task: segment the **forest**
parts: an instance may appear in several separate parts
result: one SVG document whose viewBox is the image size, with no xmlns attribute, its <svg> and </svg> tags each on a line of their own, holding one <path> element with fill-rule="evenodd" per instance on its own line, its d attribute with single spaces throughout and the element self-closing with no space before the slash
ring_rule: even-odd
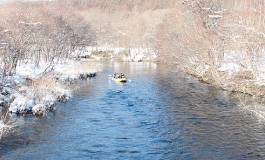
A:
<svg viewBox="0 0 265 160">
<path fill-rule="evenodd" d="M 261 0 L 244 1 L 240 0 L 231 1 L 227 0 L 155 0 L 148 1 L 144 0 L 104 0 L 100 1 L 88 0 L 69 0 L 59 1 L 18 1 L 2 3 L 0 7 L 1 25 L 1 47 L 0 51 L 1 69 L 1 84 L 5 81 L 7 76 L 12 75 L 16 70 L 17 65 L 21 64 L 34 63 L 37 67 L 41 60 L 52 64 L 70 58 L 77 58 L 70 56 L 74 51 L 89 46 L 106 46 L 130 48 L 152 48 L 156 53 L 156 57 L 153 61 L 166 64 L 193 75 L 206 82 L 227 90 L 241 92 L 253 95 L 264 96 L 264 82 L 265 78 L 264 61 L 264 22 L 265 2 Z"/>
</svg>

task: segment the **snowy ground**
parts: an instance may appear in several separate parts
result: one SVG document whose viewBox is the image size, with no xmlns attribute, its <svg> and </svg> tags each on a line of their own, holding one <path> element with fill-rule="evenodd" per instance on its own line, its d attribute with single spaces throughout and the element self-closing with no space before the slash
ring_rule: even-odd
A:
<svg viewBox="0 0 265 160">
<path fill-rule="evenodd" d="M 73 54 L 74 56 L 78 56 L 76 55 L 83 57 L 89 56 L 90 57 L 98 60 L 103 59 L 99 56 L 92 53 L 96 51 L 99 52 L 104 52 L 108 51 L 113 54 L 110 55 L 110 59 L 115 59 L 116 57 L 121 55 L 121 53 L 126 53 L 122 59 L 124 61 L 132 61 L 136 62 L 143 61 L 152 61 L 156 59 L 156 53 L 154 49 L 148 48 L 134 48 L 132 47 L 128 49 L 128 48 L 119 47 L 105 46 L 99 47 L 92 46 L 88 47 L 85 48 L 87 49 L 77 50 Z"/>
<path fill-rule="evenodd" d="M 247 73 L 251 73 L 252 77 L 254 78 L 250 80 L 256 83 L 254 84 L 260 85 L 264 85 L 265 83 L 265 58 L 264 54 L 262 54 L 258 56 L 251 56 L 241 53 L 240 54 L 235 52 L 236 51 L 232 51 L 228 53 L 224 53 L 224 55 L 223 60 L 219 61 L 219 69 L 218 67 L 216 71 L 228 73 L 227 74 L 225 78 L 231 81 L 235 75 L 239 74 L 243 77 L 249 76 L 245 74 Z"/>
<path fill-rule="evenodd" d="M 81 78 L 95 76 L 98 70 L 94 69 L 82 62 L 68 61 L 54 65 L 47 64 L 42 62 L 38 67 L 32 64 L 22 65 L 18 65 L 16 72 L 11 76 L 7 78 L 7 80 L 2 89 L 2 92 L 0 96 L 0 102 L 2 105 L 10 103 L 9 112 L 14 113 L 21 114 L 25 113 L 38 114 L 44 114 L 46 110 L 54 106 L 57 101 L 65 101 L 69 100 L 72 96 L 71 92 L 65 84 L 72 81 Z M 45 71 L 49 71 L 48 75 L 43 76 Z M 27 85 L 27 83 L 31 83 L 33 85 Z"/>
</svg>

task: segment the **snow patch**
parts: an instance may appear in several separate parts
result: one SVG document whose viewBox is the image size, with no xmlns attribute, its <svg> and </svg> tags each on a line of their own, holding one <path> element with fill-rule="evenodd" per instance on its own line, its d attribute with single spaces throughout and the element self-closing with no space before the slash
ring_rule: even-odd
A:
<svg viewBox="0 0 265 160">
<path fill-rule="evenodd" d="M 46 109 L 46 105 L 42 104 L 38 104 L 34 106 L 33 106 L 32 110 L 33 114 L 39 115 L 43 115 L 45 113 Z"/>
<path fill-rule="evenodd" d="M 19 95 L 19 96 L 15 98 L 15 99 L 11 104 L 9 110 L 10 112 L 15 113 L 24 112 L 31 111 L 32 108 L 34 104 L 34 101 L 32 100 L 30 100 L 25 97 L 21 95 Z"/>
<path fill-rule="evenodd" d="M 2 92 L 3 95 L 7 95 L 11 93 L 12 91 L 13 90 L 9 87 L 3 87 Z"/>
<path fill-rule="evenodd" d="M 54 90 L 54 94 L 56 95 L 57 99 L 57 100 L 62 101 L 66 101 L 70 99 L 71 97 L 72 99 L 72 95 L 71 92 L 65 89 L 59 87 L 55 87 Z"/>
<path fill-rule="evenodd" d="M 0 102 L 1 100 L 0 107 L 2 103 L 9 101 L 9 97 L 6 95 L 0 95 Z"/>
<path fill-rule="evenodd" d="M 77 55 L 79 52 L 79 56 L 83 57 L 90 56 L 90 57 L 95 59 L 100 60 L 101 58 L 91 54 L 96 51 L 99 52 L 105 52 L 109 51 L 113 52 L 113 56 L 110 56 L 113 58 L 123 52 L 128 52 L 128 58 L 127 58 L 124 60 L 131 61 L 139 61 L 148 60 L 152 60 L 156 59 L 156 52 L 154 49 L 148 48 L 138 48 L 132 47 L 128 49 L 129 48 L 118 47 L 114 47 L 106 45 L 104 46 L 99 47 L 91 46 L 86 48 L 85 51 L 76 50 L 73 54 L 73 55 Z"/>
<path fill-rule="evenodd" d="M 47 92 L 45 96 L 41 99 L 41 103 L 45 104 L 46 106 L 50 106 L 49 107 L 54 105 L 56 101 L 56 97 L 52 94 Z"/>
<path fill-rule="evenodd" d="M 244 70 L 242 69 L 244 68 L 239 65 L 235 63 L 224 63 L 216 70 L 221 71 L 227 71 L 232 73 L 233 72 L 238 72 Z"/>
</svg>

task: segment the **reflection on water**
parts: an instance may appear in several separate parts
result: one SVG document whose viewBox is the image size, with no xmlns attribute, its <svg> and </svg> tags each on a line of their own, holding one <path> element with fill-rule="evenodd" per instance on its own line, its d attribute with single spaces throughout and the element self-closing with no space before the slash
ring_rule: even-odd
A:
<svg viewBox="0 0 265 160">
<path fill-rule="evenodd" d="M 33 157 L 37 159 L 230 159 L 265 159 L 265 129 L 263 124 L 258 122 L 251 116 L 241 111 L 237 105 L 238 100 L 225 92 L 198 82 L 195 78 L 158 65 L 144 63 L 104 62 L 104 71 L 96 77 L 80 82 L 80 89 L 74 93 L 73 101 L 57 105 L 57 110 L 43 117 L 31 116 L 10 116 L 12 123 L 20 123 L 0 141 L 0 158 L 7 159 L 29 159 Z M 107 78 L 115 72 L 122 72 L 133 81 L 121 84 L 117 84 Z"/>
</svg>

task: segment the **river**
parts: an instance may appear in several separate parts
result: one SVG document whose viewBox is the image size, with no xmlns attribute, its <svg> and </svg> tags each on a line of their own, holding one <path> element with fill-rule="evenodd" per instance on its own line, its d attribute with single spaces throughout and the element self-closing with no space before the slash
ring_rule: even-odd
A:
<svg viewBox="0 0 265 160">
<path fill-rule="evenodd" d="M 242 111 L 238 105 L 238 100 L 229 93 L 199 82 L 196 78 L 163 66 L 150 63 L 132 63 L 108 61 L 102 62 L 104 70 L 95 77 L 77 83 L 79 88 L 73 93 L 73 98 L 70 102 L 56 104 L 56 111 L 51 111 L 45 116 L 36 116 L 28 115 L 24 116 L 10 115 L 8 120 L 15 126 L 9 133 L 4 136 L 0 142 L 0 159 L 153 159 L 265 159 L 265 125 L 255 119 L 252 115 Z M 131 81 L 124 83 L 115 83 L 108 78 L 115 71 L 124 73 Z"/>
</svg>

